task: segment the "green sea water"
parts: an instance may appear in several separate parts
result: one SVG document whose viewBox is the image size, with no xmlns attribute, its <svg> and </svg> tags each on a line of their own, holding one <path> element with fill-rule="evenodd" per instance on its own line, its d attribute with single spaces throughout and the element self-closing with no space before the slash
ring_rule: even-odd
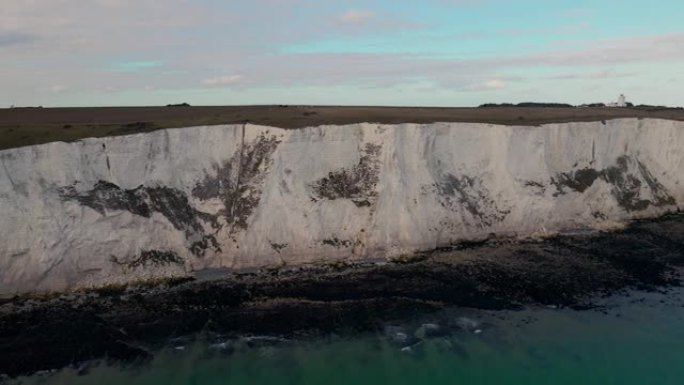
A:
<svg viewBox="0 0 684 385">
<path fill-rule="evenodd" d="M 578 311 L 548 307 L 537 307 L 516 311 L 481 311 L 469 309 L 452 309 L 436 314 L 427 314 L 416 319 L 388 323 L 384 331 L 355 335 L 332 336 L 311 340 L 288 340 L 253 336 L 235 340 L 199 338 L 192 340 L 175 340 L 149 362 L 123 365 L 99 364 L 79 373 L 75 368 L 20 379 L 21 384 L 122 384 L 126 385 L 183 384 L 454 384 L 542 384 L 569 385 L 684 384 L 684 290 L 677 289 L 662 293 L 635 292 L 602 300 L 600 309 Z"/>
</svg>

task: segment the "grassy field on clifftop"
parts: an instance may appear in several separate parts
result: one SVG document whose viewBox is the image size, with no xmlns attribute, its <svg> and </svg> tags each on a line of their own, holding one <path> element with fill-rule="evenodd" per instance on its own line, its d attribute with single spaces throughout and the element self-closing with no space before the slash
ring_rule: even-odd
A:
<svg viewBox="0 0 684 385">
<path fill-rule="evenodd" d="M 248 106 L 162 107 L 105 107 L 83 108 L 22 108 L 0 109 L 0 150 L 57 141 L 73 141 L 84 138 L 124 135 L 169 128 L 223 124 L 241 124 L 246 122 L 290 129 L 322 125 L 340 125 L 364 122 L 388 124 L 411 123 L 458 122 L 487 123 L 509 125 L 534 125 L 580 121 L 595 121 L 619 118 L 654 118 L 684 120 L 684 110 L 662 108 L 649 110 L 633 108 L 583 108 L 513 107 L 462 108 L 390 107 L 281 106 Z"/>
</svg>

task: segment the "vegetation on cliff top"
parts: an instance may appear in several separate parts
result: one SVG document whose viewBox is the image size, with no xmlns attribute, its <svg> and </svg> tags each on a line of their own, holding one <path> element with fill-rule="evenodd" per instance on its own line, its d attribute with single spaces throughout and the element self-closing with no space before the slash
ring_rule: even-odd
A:
<svg viewBox="0 0 684 385">
<path fill-rule="evenodd" d="M 652 118 L 684 120 L 684 109 L 650 106 L 638 106 L 634 108 L 570 108 L 566 105 L 543 103 L 525 103 L 516 106 L 502 105 L 485 105 L 489 108 L 360 107 L 316 106 L 289 106 L 285 105 L 261 106 L 202 107 L 184 106 L 178 108 L 164 107 L 70 108 L 26 108 L 0 109 L 0 150 L 59 141 L 67 142 L 92 137 L 104 137 L 147 132 L 159 129 L 208 125 L 252 123 L 289 129 L 323 125 L 341 125 L 368 122 L 387 124 L 449 122 L 488 123 L 510 125 L 533 125 L 579 121 L 598 121 L 619 118 Z"/>
</svg>

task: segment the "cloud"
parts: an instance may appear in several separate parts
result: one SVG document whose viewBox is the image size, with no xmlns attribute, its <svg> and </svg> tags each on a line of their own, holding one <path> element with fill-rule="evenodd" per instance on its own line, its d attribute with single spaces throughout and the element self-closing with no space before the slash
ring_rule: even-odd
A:
<svg viewBox="0 0 684 385">
<path fill-rule="evenodd" d="M 653 62 L 662 62 L 674 60 L 679 61 L 684 60 L 684 32 L 644 36 L 633 36 L 615 39 L 608 39 L 596 41 L 578 41 L 566 45 L 565 49 L 519 56 L 500 57 L 496 59 L 496 64 L 506 66 L 583 66 L 621 64 Z"/>
<path fill-rule="evenodd" d="M 28 0 L 13 0 L 3 2 L 0 14 L 0 36 L 3 30 L 18 36 L 31 36 L 42 44 L 30 52 L 36 56 L 49 56 L 66 51 L 73 53 L 93 53 L 100 52 L 110 54 L 134 52 L 138 50 L 142 51 L 158 45 L 169 45 L 169 36 L 162 33 L 171 28 L 188 28 L 199 25 L 207 16 L 202 12 L 203 7 L 194 7 L 184 0 L 165 0 L 163 7 L 156 0 L 90 0 L 86 2 L 78 0 L 52 0 L 48 1 Z"/>
<path fill-rule="evenodd" d="M 49 88 L 50 92 L 55 93 L 60 93 L 66 91 L 68 88 L 66 86 L 57 84 L 58 85 L 53 85 L 50 87 Z"/>
<path fill-rule="evenodd" d="M 228 75 L 210 78 L 204 79 L 200 82 L 204 85 L 209 86 L 231 86 L 235 85 L 239 83 L 243 80 L 243 75 L 237 74 Z"/>
<path fill-rule="evenodd" d="M 526 27 L 483 30 L 467 30 L 455 33 L 437 34 L 425 34 L 423 37 L 432 41 L 441 40 L 480 40 L 492 38 L 510 38 L 512 37 L 519 38 L 531 36 L 566 35 L 573 35 L 579 32 L 589 29 L 596 29 L 589 22 L 579 22 L 578 23 L 568 24 L 551 27 L 541 28 L 524 28 Z"/>
<path fill-rule="evenodd" d="M 507 86 L 507 82 L 502 79 L 492 79 L 483 83 L 483 88 L 488 90 L 501 89 L 505 88 Z"/>
<path fill-rule="evenodd" d="M 552 80 L 576 80 L 580 79 L 599 80 L 607 79 L 612 78 L 621 78 L 633 76 L 638 73 L 632 72 L 627 73 L 625 72 L 621 73 L 616 71 L 612 69 L 607 70 L 598 71 L 592 72 L 584 72 L 568 73 L 550 76 L 545 78 Z"/>
<path fill-rule="evenodd" d="M 26 33 L 12 32 L 8 32 L 4 33 L 0 32 L 0 47 L 4 47 L 24 44 L 34 42 L 37 38 L 30 34 Z"/>
<path fill-rule="evenodd" d="M 586 22 L 580 22 L 580 23 L 557 26 L 558 27 L 542 28 L 521 28 L 505 29 L 499 32 L 505 35 L 519 36 L 530 35 L 566 34 L 572 34 L 592 28 L 592 25 Z"/>
<path fill-rule="evenodd" d="M 487 91 L 502 90 L 508 87 L 509 83 L 513 81 L 518 81 L 522 79 L 514 76 L 494 75 L 478 83 L 469 85 L 470 86 L 465 87 L 465 91 Z"/>
<path fill-rule="evenodd" d="M 337 20 L 344 24 L 353 24 L 353 25 L 365 23 L 371 19 L 375 16 L 374 12 L 367 10 L 363 10 L 353 9 L 347 11 L 339 16 L 338 16 Z"/>
<path fill-rule="evenodd" d="M 572 35 L 590 26 L 581 19 L 561 19 L 562 12 L 557 5 L 548 14 L 558 19 L 539 24 L 534 15 L 504 24 L 456 23 L 445 13 L 442 20 L 407 11 L 411 6 L 388 7 L 385 1 L 369 0 L 354 8 L 351 1 L 289 0 L 216 1 L 160 0 L 6 0 L 0 8 L 0 79 L 4 92 L 0 100 L 14 102 L 14 95 L 22 95 L 33 104 L 45 104 L 42 98 L 50 96 L 53 85 L 69 85 L 69 89 L 59 89 L 59 101 L 64 96 L 108 91 L 142 92 L 145 84 L 154 85 L 156 91 L 187 92 L 194 89 L 219 93 L 226 89 L 266 90 L 302 87 L 351 87 L 379 90 L 416 84 L 448 92 L 499 90 L 519 92 L 521 84 L 509 75 L 522 72 L 532 81 L 575 79 L 589 82 L 641 74 L 628 71 L 625 67 L 640 64 L 676 65 L 684 62 L 684 32 L 608 39 L 558 40 L 559 35 Z M 435 0 L 428 5 L 434 11 L 469 17 L 470 9 L 461 10 L 453 7 L 475 7 L 488 2 L 475 0 Z M 597 32 L 606 33 L 601 24 L 591 20 Z M 309 48 L 298 51 L 285 49 L 293 46 Z M 542 75 L 530 75 L 542 68 Z M 566 15 L 585 13 L 576 10 Z M 570 81 L 563 86 L 574 87 Z"/>
<path fill-rule="evenodd" d="M 129 72 L 133 72 L 152 69 L 158 68 L 164 65 L 164 61 L 144 60 L 138 61 L 123 61 L 114 63 L 111 67 L 114 71 Z"/>
</svg>

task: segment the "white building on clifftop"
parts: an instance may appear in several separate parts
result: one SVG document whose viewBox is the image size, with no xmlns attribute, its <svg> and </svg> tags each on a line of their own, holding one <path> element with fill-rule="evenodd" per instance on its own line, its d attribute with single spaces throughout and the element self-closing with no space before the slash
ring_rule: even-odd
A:
<svg viewBox="0 0 684 385">
<path fill-rule="evenodd" d="M 628 103 L 624 94 L 620 94 L 618 98 L 617 102 L 608 103 L 607 106 L 610 107 L 627 107 L 628 105 Z"/>
</svg>

